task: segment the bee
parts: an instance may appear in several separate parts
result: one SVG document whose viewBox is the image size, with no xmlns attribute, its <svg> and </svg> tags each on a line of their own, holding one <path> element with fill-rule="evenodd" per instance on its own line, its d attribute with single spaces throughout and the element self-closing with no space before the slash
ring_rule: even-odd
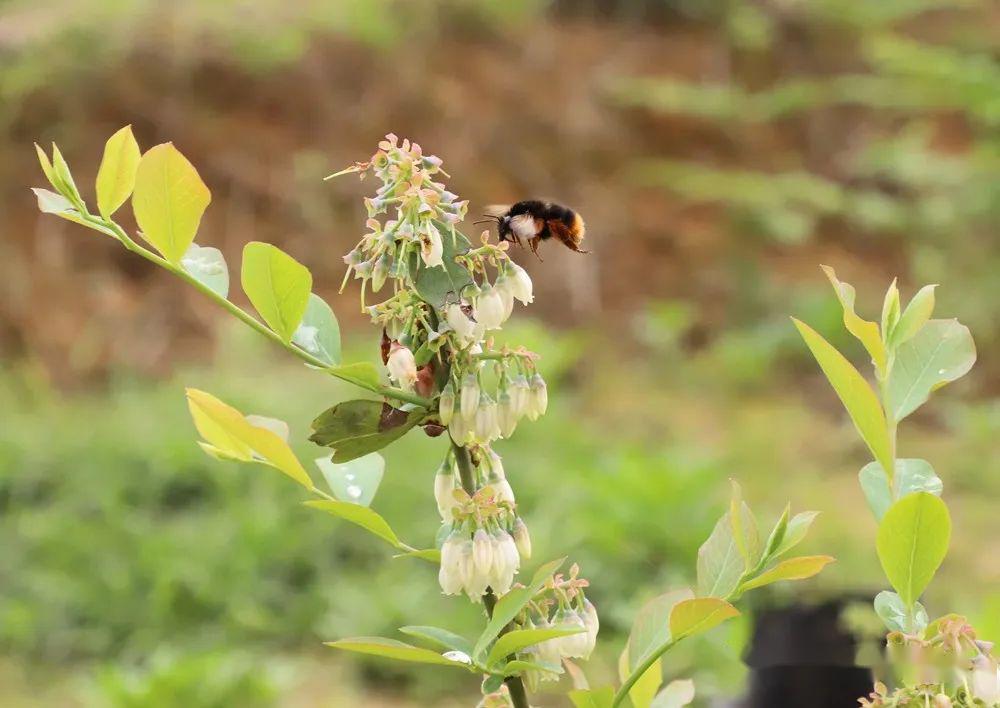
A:
<svg viewBox="0 0 1000 708">
<path fill-rule="evenodd" d="M 582 250 L 580 246 L 585 234 L 585 224 L 580 215 L 571 208 L 556 203 L 537 200 L 523 200 L 509 207 L 496 207 L 489 209 L 492 213 L 483 214 L 489 219 L 473 223 L 485 223 L 495 220 L 498 228 L 498 236 L 501 241 L 508 241 L 523 247 L 522 239 L 527 241 L 533 254 L 542 260 L 538 253 L 538 246 L 540 242 L 554 237 L 571 250 L 580 253 L 591 253 L 587 250 Z"/>
</svg>

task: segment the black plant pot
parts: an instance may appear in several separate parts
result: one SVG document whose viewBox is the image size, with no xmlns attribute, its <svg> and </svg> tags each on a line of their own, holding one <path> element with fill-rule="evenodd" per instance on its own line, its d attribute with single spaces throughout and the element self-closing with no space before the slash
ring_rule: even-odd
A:
<svg viewBox="0 0 1000 708">
<path fill-rule="evenodd" d="M 746 661 L 751 670 L 748 694 L 738 705 L 743 708 L 858 708 L 858 698 L 871 692 L 872 676 L 869 669 L 855 666 L 856 639 L 840 626 L 841 602 L 828 602 L 817 606 L 800 605 L 762 611 L 756 617 L 754 634 Z"/>
</svg>

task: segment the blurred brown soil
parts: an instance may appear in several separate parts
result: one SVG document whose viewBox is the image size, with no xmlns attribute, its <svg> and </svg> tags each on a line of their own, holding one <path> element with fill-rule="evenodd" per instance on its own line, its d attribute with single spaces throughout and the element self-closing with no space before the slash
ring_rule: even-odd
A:
<svg viewBox="0 0 1000 708">
<path fill-rule="evenodd" d="M 181 44 L 169 21 L 149 28 L 148 38 L 116 63 L 89 69 L 35 92 L 11 115 L 0 174 L 3 238 L 0 251 L 0 356 L 30 355 L 40 360 L 60 384 L 92 380 L 118 365 L 158 375 L 176 358 L 204 354 L 217 313 L 195 293 L 105 239 L 55 218 L 38 216 L 28 186 L 43 183 L 30 143 L 57 140 L 88 198 L 105 136 L 131 122 L 143 147 L 171 139 L 198 167 L 214 195 L 198 241 L 223 248 L 233 274 L 233 299 L 244 302 L 238 286 L 239 250 L 251 238 L 275 242 L 311 267 L 322 295 L 332 298 L 344 272 L 340 257 L 358 237 L 365 217 L 359 200 L 371 185 L 348 178 L 323 183 L 322 176 L 367 155 L 386 131 L 410 137 L 444 158 L 452 190 L 471 200 L 474 215 L 485 205 L 535 196 L 557 199 L 578 208 L 587 220 L 591 257 L 582 257 L 550 246 L 543 264 L 518 254 L 536 281 L 538 312 L 554 323 L 572 325 L 599 317 L 612 331 L 624 330 L 637 303 L 654 298 L 684 298 L 692 302 L 703 330 L 722 326 L 733 295 L 732 272 L 747 266 L 766 270 L 768 277 L 789 284 L 817 279 L 816 262 L 870 260 L 897 271 L 905 266 L 897 241 L 861 238 L 833 220 L 821 221 L 818 234 L 805 245 L 789 246 L 733 237 L 722 207 L 694 205 L 664 190 L 635 187 L 627 171 L 635 158 L 666 156 L 768 171 L 802 167 L 838 180 L 835 156 L 849 137 L 842 124 L 863 118 L 858 110 L 830 109 L 755 127 L 718 126 L 697 119 L 616 108 L 606 90 L 615 77 L 645 74 L 714 82 L 739 74 L 742 82 L 766 84 L 779 76 L 850 69 L 855 56 L 834 37 L 805 36 L 791 21 L 767 57 L 734 53 L 717 29 L 688 22 L 642 25 L 567 16 L 509 30 L 455 27 L 382 52 L 339 37 L 314 40 L 299 62 L 261 73 L 238 65 L 210 44 Z M 351 294 L 334 308 L 347 326 L 358 319 Z M 127 206 L 118 216 L 134 228 Z"/>
</svg>

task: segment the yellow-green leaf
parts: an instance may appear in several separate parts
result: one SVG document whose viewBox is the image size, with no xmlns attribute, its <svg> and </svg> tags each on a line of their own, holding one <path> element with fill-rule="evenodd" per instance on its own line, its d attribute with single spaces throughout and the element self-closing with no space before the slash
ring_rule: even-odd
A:
<svg viewBox="0 0 1000 708">
<path fill-rule="evenodd" d="M 869 353 L 879 371 L 884 371 L 886 360 L 886 353 L 878 325 L 873 322 L 865 320 L 855 313 L 855 303 L 856 295 L 854 287 L 838 279 L 833 269 L 828 266 L 820 266 L 831 283 L 842 306 L 843 312 L 843 322 L 848 331 L 858 339 Z"/>
<path fill-rule="evenodd" d="M 669 625 L 673 640 L 677 641 L 683 638 L 706 632 L 725 621 L 741 614 L 734 606 L 722 599 L 709 597 L 707 598 L 695 598 L 676 603 L 670 614 Z"/>
<path fill-rule="evenodd" d="M 911 606 L 917 601 L 930 582 L 947 553 L 951 530 L 951 521 L 947 507 L 941 499 L 928 492 L 919 492 L 905 496 L 890 507 L 880 523 L 877 538 L 877 550 L 880 561 L 887 577 L 906 605 Z"/>
<path fill-rule="evenodd" d="M 244 248 L 241 275 L 243 289 L 258 312 L 270 328 L 280 335 L 283 341 L 289 342 L 303 319 L 308 303 L 312 286 L 312 275 L 306 267 L 273 245 L 260 242 L 250 242 Z"/>
<path fill-rule="evenodd" d="M 795 325 L 846 409 L 856 427 L 877 461 L 886 469 L 893 469 L 888 432 L 884 412 L 874 391 L 853 365 L 820 335 L 802 321 L 792 318 Z"/>
<path fill-rule="evenodd" d="M 286 442 L 271 430 L 254 424 L 235 408 L 229 406 L 210 394 L 196 389 L 187 389 L 188 404 L 197 429 L 211 448 L 206 451 L 213 455 L 217 450 L 223 456 L 245 461 L 262 462 L 278 469 L 308 489 L 313 489 L 312 480 Z"/>
<path fill-rule="evenodd" d="M 832 556 L 818 555 L 792 558 L 786 560 L 745 583 L 741 587 L 741 591 L 745 591 L 785 580 L 796 580 L 807 579 L 821 572 L 824 567 L 835 560 Z"/>
<path fill-rule="evenodd" d="M 68 164 L 57 146 L 53 143 L 52 169 L 57 190 L 61 193 L 82 211 L 84 209 L 83 202 L 70 171 Z"/>
<path fill-rule="evenodd" d="M 486 666 L 492 666 L 503 660 L 508 656 L 528 647 L 550 639 L 573 635 L 585 632 L 585 628 L 566 629 L 557 627 L 520 630 L 515 630 L 502 635 L 497 640 L 487 655 Z"/>
<path fill-rule="evenodd" d="M 42 148 L 36 143 L 34 145 L 39 162 L 45 176 L 51 185 L 58 190 L 61 189 L 57 183 L 53 166 L 48 156 Z"/>
<path fill-rule="evenodd" d="M 574 708 L 611 708 L 614 697 L 614 690 L 610 685 L 596 689 L 579 689 L 571 691 L 568 695 L 573 704 Z"/>
<path fill-rule="evenodd" d="M 418 647 L 391 639 L 378 637 L 357 637 L 344 639 L 326 643 L 330 647 L 358 653 L 371 655 L 403 661 L 456 667 L 470 669 L 470 663 L 451 659 L 431 650 Z"/>
<path fill-rule="evenodd" d="M 136 173 L 141 157 L 141 151 L 129 125 L 122 128 L 110 137 L 106 143 L 96 180 L 97 205 L 101 215 L 107 219 L 126 201 L 131 194 L 135 183 Z"/>
<path fill-rule="evenodd" d="M 381 538 L 394 547 L 402 549 L 406 548 L 393 530 L 381 515 L 369 508 L 348 502 L 329 500 L 306 501 L 304 505 L 332 514 L 361 527 Z"/>
<path fill-rule="evenodd" d="M 179 264 L 194 239 L 202 217 L 211 200 L 210 192 L 191 163 L 170 142 L 152 147 L 141 157 L 135 176 L 132 203 L 136 219 L 144 238 L 172 263 Z"/>
<path fill-rule="evenodd" d="M 695 699 L 695 686 L 693 681 L 689 679 L 679 679 L 670 682 L 656 697 L 653 702 L 651 708 L 682 708 L 690 704 Z"/>
</svg>

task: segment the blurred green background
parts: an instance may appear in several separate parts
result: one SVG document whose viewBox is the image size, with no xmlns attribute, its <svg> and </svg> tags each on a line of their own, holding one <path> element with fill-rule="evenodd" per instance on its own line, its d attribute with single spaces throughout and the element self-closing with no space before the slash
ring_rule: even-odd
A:
<svg viewBox="0 0 1000 708">
<path fill-rule="evenodd" d="M 390 634 L 401 624 L 436 624 L 470 632 L 481 621 L 475 608 L 440 596 L 432 566 L 389 556 L 369 535 L 302 507 L 295 486 L 261 469 L 214 462 L 197 449 L 182 387 L 204 387 L 243 410 L 287 419 L 303 460 L 322 454 L 304 439 L 313 415 L 352 392 L 291 362 L 166 275 L 72 224 L 39 216 L 27 187 L 43 183 L 30 143 L 57 140 L 86 194 L 107 135 L 129 122 L 144 147 L 170 139 L 197 165 L 214 195 L 199 241 L 222 248 L 232 264 L 248 239 L 272 240 L 309 265 L 341 319 L 353 356 L 374 359 L 377 337 L 358 316 L 354 293 L 336 297 L 344 253 L 362 232 L 364 184 L 320 178 L 369 154 L 384 132 L 409 136 L 445 159 L 453 190 L 480 207 L 538 195 L 569 203 L 587 218 L 590 258 L 548 248 L 544 263 L 521 258 L 537 284 L 533 317 L 504 331 L 540 353 L 552 403 L 547 416 L 500 446 L 540 560 L 567 554 L 581 563 L 604 621 L 598 655 L 587 666 L 593 682 L 608 677 L 637 605 L 658 591 L 693 580 L 695 551 L 724 507 L 728 477 L 738 478 L 765 523 L 785 505 L 823 511 L 807 549 L 840 559 L 804 592 L 807 598 L 880 590 L 874 530 L 855 479 L 866 453 L 786 318 L 791 313 L 816 325 L 861 364 L 862 351 L 838 330 L 839 309 L 816 264 L 833 264 L 873 313 L 889 280 L 898 276 L 906 297 L 924 282 L 940 282 L 938 312 L 967 322 L 978 342 L 980 363 L 903 426 L 902 452 L 929 459 L 943 478 L 956 523 L 952 552 L 928 599 L 932 610 L 958 609 L 1000 639 L 1000 543 L 997 539 L 1000 414 L 1000 6 L 987 0 L 507 0 L 384 0 L 279 2 L 275 0 L 0 0 L 0 667 L 0 706 L 453 706 L 474 704 L 478 686 L 445 670 L 419 670 L 336 655 L 320 643 L 343 635 Z M 430 485 L 445 444 L 415 433 L 387 451 L 388 471 L 374 506 L 407 538 L 428 545 L 437 527 Z M 739 694 L 746 620 L 680 647 L 665 669 L 669 678 L 694 675 L 702 696 Z M 779 587 L 757 605 L 788 601 Z M 552 694 L 537 705 L 562 705 Z"/>
</svg>

